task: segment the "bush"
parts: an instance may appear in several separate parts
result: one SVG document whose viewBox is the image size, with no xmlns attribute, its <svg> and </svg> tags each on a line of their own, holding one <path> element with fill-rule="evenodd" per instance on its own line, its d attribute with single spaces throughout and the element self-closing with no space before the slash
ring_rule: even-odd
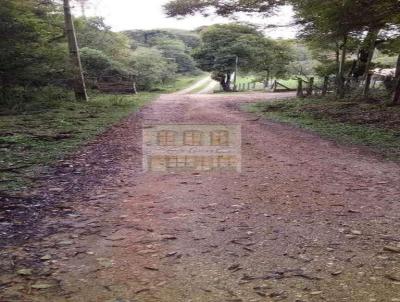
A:
<svg viewBox="0 0 400 302">
<path fill-rule="evenodd" d="M 0 114 L 4 115 L 13 114 L 22 114 L 25 112 L 39 111 L 44 109 L 53 108 L 57 108 L 61 101 L 74 100 L 72 91 L 66 89 L 62 87 L 53 86 L 35 87 L 28 87 L 17 86 L 13 87 L 2 88 L 0 94 Z"/>
<path fill-rule="evenodd" d="M 90 77 L 94 77 L 96 78 L 104 76 L 126 76 L 130 73 L 129 69 L 122 64 L 112 59 L 102 52 L 102 51 L 86 47 L 81 49 L 81 56 L 82 64 L 86 74 Z"/>
<path fill-rule="evenodd" d="M 132 56 L 131 61 L 131 66 L 135 71 L 137 85 L 139 89 L 146 90 L 153 90 L 158 86 L 174 79 L 176 74 L 177 65 L 162 56 L 161 52 L 155 49 L 143 48 L 138 48 Z"/>
</svg>

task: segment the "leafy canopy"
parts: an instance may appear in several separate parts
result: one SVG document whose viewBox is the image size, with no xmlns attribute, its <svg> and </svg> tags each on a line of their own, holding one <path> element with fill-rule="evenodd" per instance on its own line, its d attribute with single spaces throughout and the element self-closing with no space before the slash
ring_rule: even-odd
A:
<svg viewBox="0 0 400 302">
<path fill-rule="evenodd" d="M 245 71 L 249 71 L 257 65 L 259 55 L 263 52 L 266 41 L 262 34 L 255 27 L 247 25 L 233 23 L 231 24 L 219 24 L 208 27 L 201 32 L 202 44 L 194 53 L 194 57 L 198 63 L 199 67 L 204 70 L 210 72 L 214 71 L 228 73 L 234 72 L 237 56 L 239 59 L 239 67 Z"/>
</svg>

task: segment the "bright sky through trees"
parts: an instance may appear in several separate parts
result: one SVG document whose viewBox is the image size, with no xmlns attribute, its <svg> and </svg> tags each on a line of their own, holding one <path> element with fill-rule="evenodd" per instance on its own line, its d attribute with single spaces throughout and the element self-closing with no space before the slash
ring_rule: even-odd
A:
<svg viewBox="0 0 400 302">
<path fill-rule="evenodd" d="M 226 18 L 211 16 L 206 18 L 201 16 L 192 16 L 179 20 L 172 18 L 167 18 L 164 13 L 162 6 L 169 1 L 167 0 L 91 0 L 92 3 L 87 10 L 87 15 L 96 15 L 105 17 L 106 23 L 112 26 L 113 30 L 143 29 L 166 28 L 175 28 L 191 30 L 203 25 L 208 25 L 218 23 L 225 23 L 233 21 Z M 292 9 L 286 6 L 279 14 L 279 16 L 268 18 L 256 17 L 250 17 L 243 15 L 238 16 L 239 20 L 246 21 L 263 25 L 273 24 L 280 25 L 284 25 L 290 23 L 292 19 Z M 281 27 L 267 30 L 266 33 L 269 37 L 277 38 L 281 37 L 286 38 L 293 38 L 296 32 L 294 28 Z M 80 10 L 76 9 L 76 13 L 79 14 Z"/>
</svg>

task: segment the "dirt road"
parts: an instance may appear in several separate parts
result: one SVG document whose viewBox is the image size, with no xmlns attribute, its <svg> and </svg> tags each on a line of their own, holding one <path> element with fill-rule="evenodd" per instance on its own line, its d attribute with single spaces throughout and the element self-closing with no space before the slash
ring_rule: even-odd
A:
<svg viewBox="0 0 400 302">
<path fill-rule="evenodd" d="M 217 84 L 218 83 L 213 80 L 212 80 L 210 76 L 208 76 L 198 81 L 189 87 L 180 91 L 175 93 L 175 95 L 196 94 L 201 94 L 212 93 Z"/>
<path fill-rule="evenodd" d="M 11 245 L 2 251 L 1 263 L 4 269 L 0 281 L 0 301 L 147 302 L 195 302 L 318 301 L 391 302 L 400 301 L 400 168 L 398 164 L 383 161 L 356 147 L 341 146 L 299 129 L 261 119 L 239 110 L 239 104 L 288 95 L 250 93 L 234 95 L 166 95 L 108 131 L 73 157 L 60 163 L 36 194 L 54 203 L 45 221 L 23 231 L 27 234 L 24 245 Z M 242 172 L 160 173 L 142 171 L 141 139 L 143 123 L 176 123 L 240 123 L 242 127 Z"/>
</svg>

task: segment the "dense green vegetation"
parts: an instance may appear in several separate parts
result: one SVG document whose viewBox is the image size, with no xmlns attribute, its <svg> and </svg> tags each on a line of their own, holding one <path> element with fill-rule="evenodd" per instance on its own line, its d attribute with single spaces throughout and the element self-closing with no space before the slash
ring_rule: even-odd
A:
<svg viewBox="0 0 400 302">
<path fill-rule="evenodd" d="M 64 30 L 64 22 L 62 6 L 55 1 L 25 0 L 4 0 L 0 8 L 0 79 L 0 110 L 6 110 L 31 107 L 27 103 L 48 99 L 50 103 L 54 100 L 70 100 L 71 81 L 73 68 L 69 62 L 67 42 Z M 200 42 L 197 34 L 192 32 L 168 30 L 149 31 L 141 34 L 152 36 L 145 43 L 141 42 L 139 35 L 134 35 L 135 31 L 120 33 L 112 32 L 101 17 L 83 18 L 75 18 L 75 25 L 86 82 L 88 88 L 95 88 L 95 80 L 117 81 L 133 76 L 136 80 L 138 89 L 144 91 L 156 90 L 165 85 L 169 85 L 182 75 L 199 73 L 190 54 L 191 50 Z"/>
<path fill-rule="evenodd" d="M 349 100 L 345 102 L 332 99 L 326 99 L 314 98 L 312 99 L 293 99 L 267 103 L 262 102 L 247 107 L 247 110 L 258 113 L 270 119 L 291 124 L 314 131 L 324 137 L 333 139 L 338 142 L 356 144 L 366 146 L 388 158 L 400 160 L 400 108 L 396 107 L 389 107 L 379 104 L 373 104 L 358 100 Z"/>
<path fill-rule="evenodd" d="M 194 60 L 191 55 L 193 49 L 199 46 L 200 42 L 200 36 L 195 32 L 170 29 L 162 29 L 158 30 L 134 30 L 126 31 L 123 33 L 131 39 L 131 46 L 134 50 L 139 47 L 144 48 L 150 48 L 158 50 L 166 58 L 173 61 L 177 64 L 177 69 L 178 73 L 195 73 L 198 71 Z"/>
<path fill-rule="evenodd" d="M 273 0 L 246 1 L 238 0 L 219 1 L 187 0 L 172 0 L 164 6 L 169 16 L 177 16 L 192 15 L 198 12 L 207 15 L 213 13 L 224 16 L 230 16 L 239 12 L 261 14 L 265 16 L 273 14 L 277 8 L 287 5 L 291 5 L 295 13 L 295 21 L 299 27 L 299 37 L 306 46 L 313 51 L 313 59 L 320 63 L 310 65 L 322 77 L 334 77 L 334 89 L 338 98 L 343 98 L 348 94 L 358 90 L 365 97 L 369 97 L 372 71 L 374 66 L 379 66 L 379 61 L 373 61 L 376 48 L 383 53 L 398 57 L 397 64 L 389 67 L 397 69 L 391 76 L 387 76 L 385 80 L 385 86 L 392 99 L 392 104 L 400 104 L 400 6 L 398 0 L 362 0 L 358 1 L 346 0 L 323 1 L 317 0 Z M 301 76 L 309 77 L 311 70 L 309 65 L 300 64 L 294 67 Z M 308 54 L 305 49 L 304 54 Z"/>
<path fill-rule="evenodd" d="M 243 72 L 255 72 L 268 78 L 274 76 L 281 76 L 285 74 L 291 58 L 288 49 L 276 41 L 265 38 L 263 34 L 253 26 L 242 24 L 233 23 L 229 24 L 219 24 L 207 27 L 200 31 L 201 39 L 201 44 L 195 51 L 193 55 L 201 69 L 212 73 L 212 78 L 219 82 L 224 91 L 231 91 L 232 77 L 236 70 Z"/>
</svg>

